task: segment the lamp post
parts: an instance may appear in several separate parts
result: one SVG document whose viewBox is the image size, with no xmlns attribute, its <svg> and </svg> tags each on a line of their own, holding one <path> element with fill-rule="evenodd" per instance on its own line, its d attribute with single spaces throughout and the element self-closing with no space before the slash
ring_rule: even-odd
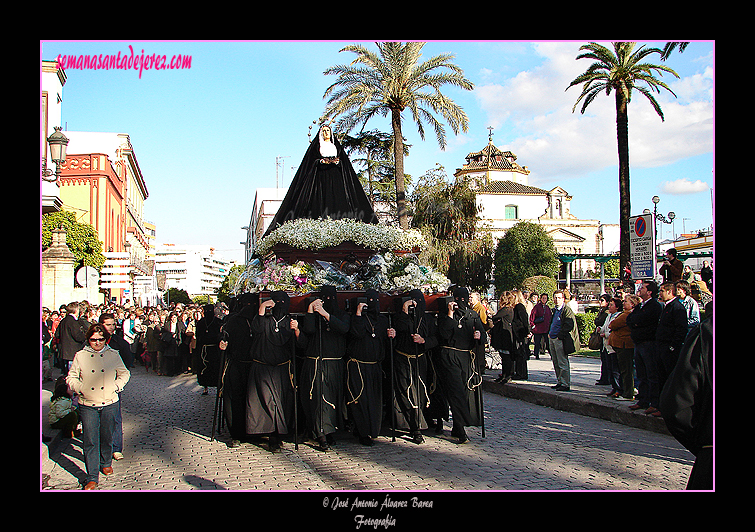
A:
<svg viewBox="0 0 755 532">
<path fill-rule="evenodd" d="M 661 222 L 671 224 L 675 218 L 675 213 L 672 211 L 668 213 L 668 220 L 664 215 L 657 212 L 657 206 L 661 199 L 657 196 L 653 196 L 652 200 L 654 204 L 654 209 L 653 214 L 656 221 L 654 224 L 655 226 L 656 242 L 658 234 L 657 227 L 657 220 L 660 220 Z"/>
<path fill-rule="evenodd" d="M 43 159 L 43 165 L 42 178 L 47 181 L 52 182 L 59 182 L 61 166 L 66 161 L 66 151 L 69 140 L 61 131 L 61 127 L 55 126 L 54 133 L 49 136 L 47 140 L 50 147 L 50 158 L 56 166 L 55 172 L 47 168 L 46 159 Z M 54 180 L 50 177 L 54 175 Z"/>
<path fill-rule="evenodd" d="M 653 216 L 654 218 L 654 230 L 656 246 L 656 254 L 660 251 L 658 237 L 658 232 L 657 221 L 659 220 L 663 223 L 667 223 L 671 224 L 675 217 L 675 213 L 672 211 L 668 213 L 668 219 L 662 214 L 657 212 L 657 206 L 661 199 L 657 196 L 653 196 L 652 201 L 654 204 Z M 644 213 L 649 213 L 649 209 L 645 209 Z M 656 265 L 656 273 L 657 271 L 657 263 Z"/>
</svg>

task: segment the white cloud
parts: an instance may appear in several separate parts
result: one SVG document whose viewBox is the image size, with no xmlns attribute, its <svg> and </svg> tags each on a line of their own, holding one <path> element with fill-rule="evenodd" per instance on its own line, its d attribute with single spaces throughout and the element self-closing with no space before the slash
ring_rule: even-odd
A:
<svg viewBox="0 0 755 532">
<path fill-rule="evenodd" d="M 690 194 L 706 191 L 709 189 L 709 185 L 705 182 L 701 180 L 690 181 L 689 179 L 683 178 L 673 181 L 667 181 L 662 184 L 661 189 L 662 192 L 675 195 Z"/>
<path fill-rule="evenodd" d="M 581 43 L 535 43 L 534 50 L 543 59 L 541 64 L 508 77 L 501 83 L 487 83 L 476 87 L 475 94 L 492 127 L 510 127 L 510 138 L 506 140 L 506 148 L 515 152 L 523 165 L 537 163 L 533 178 L 547 180 L 588 174 L 618 163 L 614 96 L 598 98 L 581 114 L 581 104 L 571 111 L 581 91 L 581 85 L 566 89 L 570 82 L 585 70 L 589 62 L 575 60 Z M 680 96 L 677 100 L 669 93 L 656 94 L 665 116 L 665 121 L 661 120 L 645 97 L 636 91 L 629 110 L 630 165 L 635 168 L 656 167 L 713 151 L 713 104 L 711 95 L 712 69 L 675 82 L 672 89 Z"/>
</svg>

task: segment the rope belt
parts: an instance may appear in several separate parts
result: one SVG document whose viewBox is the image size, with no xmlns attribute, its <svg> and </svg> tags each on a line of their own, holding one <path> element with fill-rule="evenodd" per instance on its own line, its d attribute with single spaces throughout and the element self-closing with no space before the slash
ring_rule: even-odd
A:
<svg viewBox="0 0 755 532">
<path fill-rule="evenodd" d="M 406 389 L 406 396 L 409 403 L 413 410 L 419 407 L 413 403 L 411 396 L 411 390 L 413 386 L 414 371 L 412 371 L 411 364 L 411 359 L 417 359 L 425 353 L 420 353 L 416 355 L 410 355 L 399 350 L 394 350 L 398 353 L 408 358 L 409 360 L 409 372 L 410 378 L 409 385 Z M 430 404 L 428 391 L 426 386 L 420 375 L 419 381 L 423 388 L 425 392 L 427 400 L 425 407 L 429 407 Z"/>
<path fill-rule="evenodd" d="M 293 390 L 297 390 L 294 382 L 294 376 L 291 370 L 291 359 L 277 364 L 273 364 L 265 362 L 255 359 L 251 361 L 267 366 L 276 367 L 287 365 L 289 365 L 288 372 Z"/>
<path fill-rule="evenodd" d="M 349 380 L 347 378 L 347 388 L 349 392 L 350 396 L 354 398 L 352 401 L 348 401 L 347 404 L 357 403 L 362 394 L 364 390 L 364 380 L 361 373 L 361 369 L 360 364 L 376 364 L 378 361 L 362 361 L 354 358 L 350 358 L 347 362 L 347 375 L 348 373 L 348 364 L 352 362 L 356 362 L 359 375 L 361 383 L 361 389 L 358 395 L 355 397 L 350 388 Z"/>
<path fill-rule="evenodd" d="M 307 357 L 306 358 L 311 360 L 315 360 L 315 367 L 314 371 L 309 392 L 309 399 L 312 400 L 313 398 L 314 387 L 317 374 L 317 367 L 320 360 L 325 360 L 332 361 L 343 360 L 339 357 L 335 358 L 308 357 Z M 324 402 L 330 406 L 335 410 L 336 406 L 325 398 L 324 393 L 321 393 L 321 397 Z"/>
<path fill-rule="evenodd" d="M 422 356 L 426 353 L 420 353 L 416 355 L 411 355 L 396 349 L 395 351 L 400 354 L 408 358 L 417 358 Z"/>
<path fill-rule="evenodd" d="M 451 346 L 442 346 L 445 348 L 454 350 L 460 352 L 465 352 L 470 354 L 471 359 L 471 363 L 472 373 L 467 380 L 466 385 L 468 390 L 472 391 L 481 385 L 483 380 L 482 376 L 478 373 L 476 363 L 476 356 L 474 350 L 459 349 Z M 477 383 L 472 383 L 476 376 L 479 380 Z"/>
</svg>

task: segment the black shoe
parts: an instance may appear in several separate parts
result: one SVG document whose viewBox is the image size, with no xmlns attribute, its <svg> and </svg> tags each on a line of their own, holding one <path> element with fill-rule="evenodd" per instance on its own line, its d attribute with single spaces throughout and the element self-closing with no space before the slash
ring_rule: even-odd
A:
<svg viewBox="0 0 755 532">
<path fill-rule="evenodd" d="M 424 439 L 422 434 L 418 431 L 417 431 L 413 433 L 412 439 L 413 443 L 417 444 L 421 444 L 424 443 Z"/>
<path fill-rule="evenodd" d="M 570 391 L 570 387 L 561 385 L 560 384 L 553 388 L 557 391 Z"/>
<path fill-rule="evenodd" d="M 321 436 L 322 437 L 318 437 L 317 442 L 318 440 L 318 449 L 322 451 L 326 451 L 329 450 L 330 446 L 325 437 Z"/>
<path fill-rule="evenodd" d="M 372 446 L 374 443 L 371 437 L 367 436 L 363 436 L 365 437 L 360 437 L 359 440 L 362 445 L 368 446 Z"/>
</svg>

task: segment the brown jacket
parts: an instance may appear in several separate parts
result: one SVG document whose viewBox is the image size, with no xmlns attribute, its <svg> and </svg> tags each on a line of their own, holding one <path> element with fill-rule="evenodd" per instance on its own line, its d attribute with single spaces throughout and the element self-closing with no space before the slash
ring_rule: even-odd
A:
<svg viewBox="0 0 755 532">
<path fill-rule="evenodd" d="M 626 349 L 632 349 L 634 346 L 630 334 L 630 330 L 627 324 L 627 318 L 630 313 L 629 311 L 624 311 L 613 320 L 609 325 L 610 332 L 608 340 L 608 344 L 613 348 Z"/>
</svg>

